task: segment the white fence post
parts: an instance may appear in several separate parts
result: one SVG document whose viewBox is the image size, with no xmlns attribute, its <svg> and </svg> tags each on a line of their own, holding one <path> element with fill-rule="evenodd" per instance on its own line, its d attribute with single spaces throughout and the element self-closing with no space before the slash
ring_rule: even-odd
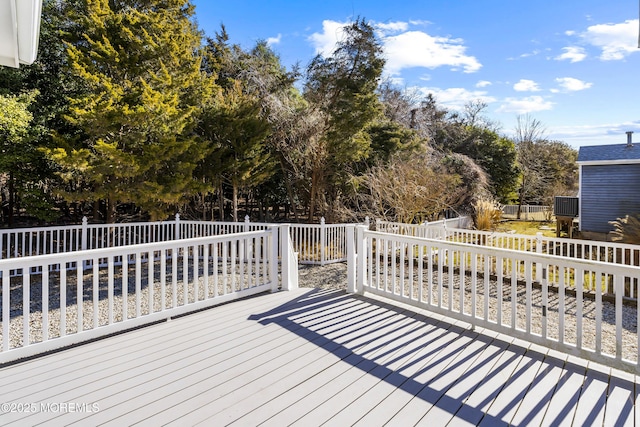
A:
<svg viewBox="0 0 640 427">
<path fill-rule="evenodd" d="M 536 243 L 536 247 L 535 252 L 541 254 L 542 252 L 542 236 L 543 238 L 542 232 L 537 232 L 535 241 Z M 539 283 L 543 283 L 541 282 L 542 278 L 542 273 L 541 264 L 537 263 L 535 265 L 536 271 L 536 275 L 535 280 Z"/>
<path fill-rule="evenodd" d="M 180 217 L 179 213 L 176 213 L 175 220 L 174 239 L 177 240 L 181 238 L 180 227 Z"/>
<path fill-rule="evenodd" d="M 325 219 L 323 216 L 320 221 L 320 248 L 321 254 L 320 265 L 324 265 L 325 263 L 325 254 L 326 234 L 326 230 Z"/>
<path fill-rule="evenodd" d="M 88 220 L 86 216 L 84 216 L 82 220 L 81 237 L 81 250 L 85 250 L 88 249 L 87 245 L 88 225 Z"/>
<path fill-rule="evenodd" d="M 249 232 L 250 230 L 250 219 L 249 215 L 246 215 L 244 219 L 243 231 L 245 232 Z M 245 260 L 249 260 L 250 258 L 251 253 L 251 249 L 249 245 L 245 245 L 244 249 L 244 253 L 243 255 Z"/>
<path fill-rule="evenodd" d="M 290 252 L 293 252 L 290 237 L 290 224 L 283 224 L 279 226 L 280 230 L 279 232 L 281 252 L 281 289 L 288 291 L 297 288 L 297 282 L 293 275 L 297 275 L 297 268 L 292 262 L 295 255 Z"/>
<path fill-rule="evenodd" d="M 364 293 L 365 277 L 365 265 L 367 257 L 367 244 L 366 239 L 364 235 L 365 227 L 360 225 L 356 227 L 356 252 L 357 266 L 355 292 L 360 294 Z"/>
<path fill-rule="evenodd" d="M 279 249 L 278 238 L 279 226 L 271 226 L 270 240 L 271 239 L 269 258 L 269 274 L 272 286 L 271 289 L 272 292 L 277 292 L 279 287 L 278 272 L 278 255 Z"/>
<path fill-rule="evenodd" d="M 355 251 L 355 226 L 347 226 L 345 232 L 346 232 L 347 246 L 347 293 L 356 293 L 356 269 L 357 255 Z"/>
</svg>

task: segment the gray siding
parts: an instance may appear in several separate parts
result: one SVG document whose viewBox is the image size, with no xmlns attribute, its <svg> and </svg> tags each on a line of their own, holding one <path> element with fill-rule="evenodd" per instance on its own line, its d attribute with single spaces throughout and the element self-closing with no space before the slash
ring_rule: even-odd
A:
<svg viewBox="0 0 640 427">
<path fill-rule="evenodd" d="M 581 200 L 581 227 L 582 231 L 607 232 L 614 230 L 608 222 L 629 214 L 640 214 L 640 165 L 636 164 L 626 165 L 594 165 L 582 167 Z"/>
</svg>

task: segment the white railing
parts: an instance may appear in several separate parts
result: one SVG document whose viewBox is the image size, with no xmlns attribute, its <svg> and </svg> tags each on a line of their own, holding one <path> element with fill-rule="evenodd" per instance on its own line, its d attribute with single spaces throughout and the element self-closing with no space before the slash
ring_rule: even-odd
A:
<svg viewBox="0 0 640 427">
<path fill-rule="evenodd" d="M 227 301 L 264 291 L 289 288 L 297 270 L 282 276 L 282 284 L 278 278 L 278 227 L 272 227 L 268 230 L 127 246 L 0 260 L 1 288 L 1 341 L 0 364 L 14 360 L 215 305 Z M 290 260 L 289 245 L 284 245 L 282 257 Z"/>
<path fill-rule="evenodd" d="M 451 219 L 447 219 L 419 224 L 409 224 L 394 222 L 380 220 L 376 220 L 376 231 L 424 238 L 443 239 L 448 235 L 447 230 L 449 228 L 464 229 L 472 226 L 472 220 L 465 216 Z"/>
<path fill-rule="evenodd" d="M 523 252 L 369 231 L 357 226 L 356 246 L 358 255 L 349 257 L 352 263 L 357 259 L 357 272 L 349 276 L 348 289 L 358 292 L 368 292 L 422 308 L 478 326 L 530 341 L 614 367 L 640 373 L 637 299 L 631 306 L 624 304 L 622 288 L 631 284 L 637 285 L 640 278 L 640 268 L 529 252 Z M 614 298 L 606 298 L 603 290 L 611 284 L 616 289 Z M 541 272 L 541 282 L 535 282 L 536 269 Z"/>
<path fill-rule="evenodd" d="M 521 214 L 520 219 L 524 220 L 528 220 L 543 221 L 548 219 L 552 212 L 552 208 L 548 206 L 530 205 L 523 205 L 520 207 L 517 205 L 505 205 L 502 209 L 502 217 L 504 218 L 517 219 L 517 214 L 519 207 Z"/>
<path fill-rule="evenodd" d="M 295 251 L 290 231 L 290 225 L 286 224 L 280 226 L 281 264 L 281 272 L 283 285 L 282 290 L 290 290 L 297 289 L 299 285 L 298 280 L 298 255 Z M 281 246 L 286 246 L 287 250 L 283 250 Z"/>
<path fill-rule="evenodd" d="M 244 222 L 217 222 L 181 220 L 178 214 L 174 221 L 149 222 L 144 223 L 100 224 L 89 224 L 85 218 L 81 225 L 58 227 L 46 227 L 0 230 L 0 259 L 14 258 L 47 254 L 106 248 L 201 237 L 264 230 L 276 224 L 250 222 L 247 216 Z M 291 238 L 300 263 L 305 264 L 324 264 L 346 261 L 346 239 L 345 228 L 349 224 L 326 224 L 323 217 L 319 224 L 290 224 Z"/>
<path fill-rule="evenodd" d="M 175 221 L 111 224 L 89 224 L 84 217 L 81 225 L 7 229 L 0 230 L 0 259 L 4 259 L 96 249 L 166 241 L 175 239 L 180 237 L 179 216 L 178 214 Z"/>
<path fill-rule="evenodd" d="M 451 229 L 447 228 L 447 241 L 494 247 L 504 249 L 533 252 L 570 258 L 596 261 L 617 264 L 640 266 L 640 245 L 635 245 L 610 242 L 548 237 L 544 236 L 540 232 L 535 235 L 520 235 L 516 234 L 463 229 Z M 625 288 L 625 297 L 638 298 L 638 287 L 632 284 Z M 613 292 L 613 289 L 607 289 L 607 292 Z"/>
</svg>

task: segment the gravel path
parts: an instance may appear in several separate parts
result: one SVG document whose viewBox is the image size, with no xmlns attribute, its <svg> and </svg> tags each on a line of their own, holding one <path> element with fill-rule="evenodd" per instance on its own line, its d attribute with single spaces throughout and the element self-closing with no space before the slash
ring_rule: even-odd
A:
<svg viewBox="0 0 640 427">
<path fill-rule="evenodd" d="M 346 290 L 346 263 L 336 263 L 323 266 L 299 265 L 299 283 L 301 287 Z M 510 322 L 512 314 L 512 306 L 509 283 L 503 284 L 503 299 L 498 298 L 498 287 L 495 281 L 491 282 L 486 293 L 483 285 L 479 279 L 476 300 L 476 314 L 483 317 L 488 306 L 488 319 L 495 319 L 501 305 L 503 323 Z M 430 294 L 432 304 L 436 304 L 442 297 L 442 306 L 448 306 L 450 296 L 453 309 L 459 311 L 462 304 L 466 313 L 471 313 L 471 278 L 466 278 L 465 291 L 461 293 L 459 279 L 455 279 L 451 294 L 447 286 L 443 287 L 441 297 L 439 287 L 428 288 L 426 273 L 423 278 L 422 292 L 423 302 Z M 109 322 L 109 304 L 106 285 L 100 288 L 98 302 L 98 313 L 94 317 L 94 305 L 92 295 L 92 274 L 87 274 L 85 280 L 83 308 L 83 328 L 90 329 L 96 323 L 103 326 Z M 622 311 L 623 317 L 623 333 L 622 344 L 623 358 L 636 361 L 638 351 L 636 330 L 637 314 L 635 307 L 624 306 Z M 607 302 L 603 302 L 602 318 L 603 328 L 601 340 L 603 353 L 615 354 L 616 345 L 615 328 L 615 307 Z M 583 347 L 594 349 L 596 344 L 595 317 L 595 302 L 585 298 L 583 304 Z M 571 343 L 576 343 L 577 327 L 575 317 L 577 307 L 575 298 L 567 295 L 564 299 L 564 341 Z M 555 292 L 549 292 L 547 311 L 548 336 L 557 340 L 560 332 L 558 328 L 560 309 L 560 300 Z M 52 291 L 49 298 L 49 338 L 60 336 L 61 318 L 59 306 L 60 295 Z M 78 314 L 76 302 L 77 288 L 73 285 L 67 289 L 66 334 L 77 333 L 76 321 Z M 532 332 L 540 334 L 543 326 L 542 305 L 542 291 L 534 288 L 531 293 Z M 22 346 L 23 322 L 20 309 L 12 311 L 10 326 L 10 348 Z M 31 303 L 30 342 L 42 341 L 42 312 L 37 303 Z M 117 322 L 122 320 L 125 310 L 121 278 L 117 276 L 114 282 L 113 321 Z M 518 289 L 515 314 L 518 327 L 525 328 L 526 291 L 521 285 Z M 128 317 L 134 317 L 138 308 L 138 300 L 135 294 L 135 278 L 128 278 L 129 294 L 126 299 Z M 139 298 L 141 314 L 148 313 L 151 302 L 147 278 L 143 275 Z M 246 281 L 234 283 L 219 280 L 217 287 L 218 295 L 247 285 Z M 155 312 L 161 308 L 162 294 L 159 285 L 154 285 L 153 304 Z M 176 299 L 180 306 L 185 297 L 185 291 L 182 281 L 178 276 Z M 406 284 L 403 291 L 399 281 L 394 284 L 390 283 L 385 284 L 388 290 L 395 289 L 396 294 L 410 292 Z M 172 290 L 169 286 L 164 295 L 166 307 L 172 306 L 173 296 Z M 32 301 L 41 300 L 40 286 L 31 286 Z M 15 286 L 13 301 L 20 305 L 22 298 L 20 286 Z M 414 276 L 412 291 L 415 299 L 419 297 L 418 277 Z M 196 289 L 191 284 L 186 290 L 187 299 L 193 302 Z M 204 298 L 204 285 L 201 277 L 197 291 L 200 299 Z M 210 279 L 208 291 L 211 296 L 216 291 L 215 285 Z M 448 278 L 444 275 L 442 282 L 448 284 Z M 0 328 L 0 344 L 2 341 L 2 332 Z M 489 296 L 485 302 L 485 293 Z"/>
<path fill-rule="evenodd" d="M 299 276 L 300 286 L 328 289 L 346 289 L 346 264 L 339 263 L 319 267 L 301 266 Z M 638 351 L 637 325 L 638 317 L 635 306 L 622 305 L 622 353 L 624 359 L 636 362 Z M 615 355 L 616 349 L 615 308 L 614 304 L 602 301 L 602 322 L 601 347 L 603 353 Z M 594 300 L 584 297 L 582 309 L 582 347 L 593 350 L 596 346 L 596 304 Z M 488 305 L 488 319 L 496 320 L 500 301 L 497 282 L 492 280 L 489 285 L 488 298 L 486 302 L 483 282 L 479 278 L 476 299 L 476 316 L 484 317 L 485 304 Z M 564 342 L 575 344 L 577 339 L 577 325 L 576 321 L 577 301 L 575 297 L 567 294 L 564 299 Z M 550 338 L 557 340 L 560 333 L 559 328 L 560 308 L 561 300 L 556 292 L 549 291 L 546 311 L 547 333 Z M 542 290 L 534 287 L 531 291 L 531 332 L 541 335 L 543 328 L 543 299 Z M 518 286 L 515 315 L 517 326 L 523 330 L 526 326 L 526 290 L 524 286 Z M 503 284 L 501 308 L 503 324 L 511 321 L 512 313 L 511 288 L 508 282 Z M 437 305 L 440 297 L 438 287 L 428 289 L 426 272 L 423 277 L 422 296 L 425 302 L 431 294 L 431 303 Z M 467 276 L 465 280 L 465 291 L 462 296 L 465 314 L 472 312 L 471 278 Z M 459 277 L 455 275 L 451 305 L 455 311 L 460 311 L 461 299 Z M 448 278 L 445 272 L 441 280 L 445 285 L 442 290 L 442 307 L 448 307 L 450 293 L 447 286 Z M 410 294 L 406 283 L 403 291 L 398 280 L 395 284 L 386 283 L 387 291 L 395 290 L 396 294 Z M 419 298 L 418 276 L 414 274 L 412 293 L 415 299 Z M 433 282 L 438 282 L 434 272 Z"/>
</svg>

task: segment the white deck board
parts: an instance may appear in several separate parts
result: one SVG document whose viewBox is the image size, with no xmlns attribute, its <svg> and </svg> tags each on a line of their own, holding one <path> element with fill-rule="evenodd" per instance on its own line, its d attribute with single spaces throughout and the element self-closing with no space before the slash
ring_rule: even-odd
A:
<svg viewBox="0 0 640 427">
<path fill-rule="evenodd" d="M 0 368 L 0 403 L 22 402 L 37 405 L 49 403 L 98 404 L 98 412 L 70 412 L 0 413 L 0 425 L 160 425 L 203 425 L 265 426 L 424 425 L 429 427 L 476 425 L 636 425 L 638 408 L 634 403 L 639 392 L 636 377 L 483 330 L 472 331 L 464 324 L 377 298 L 348 295 L 340 291 L 302 290 L 261 295 L 117 335 L 16 364 Z"/>
<path fill-rule="evenodd" d="M 558 396 L 563 396 L 563 399 L 555 398 L 549 400 L 549 404 L 543 420 L 541 424 L 548 425 L 568 426 L 572 424 L 575 414 L 575 412 L 585 378 L 586 368 L 586 363 L 579 363 L 582 361 L 570 356 L 564 366 L 562 374 L 558 382 L 555 392 Z"/>
</svg>

